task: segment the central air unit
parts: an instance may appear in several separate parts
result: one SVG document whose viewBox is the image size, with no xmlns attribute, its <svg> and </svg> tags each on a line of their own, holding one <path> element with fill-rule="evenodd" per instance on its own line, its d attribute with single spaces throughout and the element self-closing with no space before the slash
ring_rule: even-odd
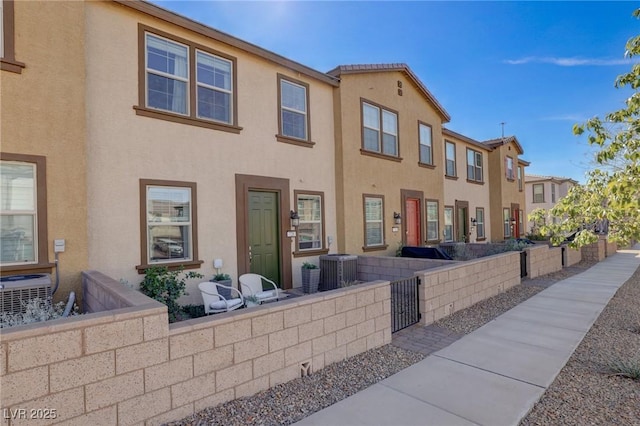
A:
<svg viewBox="0 0 640 426">
<path fill-rule="evenodd" d="M 51 300 L 51 277 L 47 274 L 30 274 L 28 275 L 20 275 L 0 277 L 0 307 L 2 312 L 15 313 L 25 313 L 24 305 L 29 299 L 39 298 L 43 300 Z"/>
<path fill-rule="evenodd" d="M 345 254 L 320 255 L 321 281 L 319 287 L 320 291 L 335 289 L 339 287 L 343 283 L 352 282 L 357 280 L 357 256 Z"/>
</svg>

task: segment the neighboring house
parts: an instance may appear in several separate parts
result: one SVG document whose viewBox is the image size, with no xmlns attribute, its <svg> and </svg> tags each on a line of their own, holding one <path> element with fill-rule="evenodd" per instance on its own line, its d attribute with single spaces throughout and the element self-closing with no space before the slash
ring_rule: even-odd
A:
<svg viewBox="0 0 640 426">
<path fill-rule="evenodd" d="M 444 163 L 444 217 L 442 237 L 443 242 L 455 241 L 478 242 L 492 241 L 490 194 L 489 178 L 490 174 L 488 157 L 492 149 L 486 145 L 446 128 L 443 131 L 445 148 Z"/>
<path fill-rule="evenodd" d="M 412 246 L 438 242 L 442 237 L 444 189 L 444 158 L 442 134 L 442 124 L 450 120 L 450 116 L 406 64 L 369 64 L 340 66 L 327 73 L 340 79 L 340 85 L 334 89 L 335 104 L 337 211 L 339 251 L 352 254 L 394 255 L 400 244 Z"/>
<path fill-rule="evenodd" d="M 86 133 L 85 86 L 84 4 L 80 2 L 33 2 L 0 0 L 2 19 L 0 43 L 0 79 L 2 110 L 0 116 L 1 204 L 0 267 L 2 275 L 54 273 L 54 239 L 65 239 L 65 251 L 59 254 L 61 291 L 55 295 L 64 298 L 72 289 L 81 297 L 80 272 L 88 268 L 86 164 L 87 160 Z"/>
<path fill-rule="evenodd" d="M 534 210 L 540 208 L 548 211 L 562 198 L 567 195 L 570 188 L 578 184 L 578 182 L 572 179 L 564 177 L 533 175 L 527 175 L 525 179 L 525 186 L 527 211 L 527 216 Z M 533 222 L 528 221 L 526 233 L 530 233 L 534 225 Z M 555 223 L 558 219 L 549 214 L 548 219 L 551 223 Z"/>
<path fill-rule="evenodd" d="M 525 169 L 530 163 L 518 157 L 525 152 L 515 136 L 509 136 L 482 142 L 493 150 L 489 154 L 489 161 L 490 173 L 489 178 L 491 218 L 492 241 L 500 241 L 505 239 L 522 237 L 525 233 L 525 219 L 526 204 L 524 188 Z"/>
<path fill-rule="evenodd" d="M 338 84 L 335 78 L 146 2 L 86 2 L 85 50 L 91 56 L 87 63 L 86 88 L 87 128 L 89 151 L 87 168 L 89 199 L 89 265 L 110 276 L 136 282 L 148 267 L 155 265 L 184 266 L 211 278 L 214 258 L 224 260 L 223 271 L 236 277 L 249 271 L 265 275 L 285 289 L 301 285 L 299 275 L 303 260 L 317 263 L 318 255 L 326 253 L 339 242 L 336 230 L 333 106 L 333 90 Z M 292 210 L 300 216 L 300 227 L 293 228 L 290 217 Z M 194 303 L 200 303 L 198 290 L 189 288 Z"/>
</svg>

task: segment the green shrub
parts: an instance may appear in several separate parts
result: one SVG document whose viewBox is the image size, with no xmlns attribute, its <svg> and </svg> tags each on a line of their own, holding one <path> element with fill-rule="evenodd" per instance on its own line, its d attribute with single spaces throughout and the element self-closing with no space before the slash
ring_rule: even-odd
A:
<svg viewBox="0 0 640 426">
<path fill-rule="evenodd" d="M 614 376 L 615 375 L 626 377 L 636 380 L 640 380 L 640 358 L 633 360 L 614 360 L 609 363 L 609 367 L 613 372 Z"/>
<path fill-rule="evenodd" d="M 314 264 L 308 262 L 304 262 L 302 265 L 302 269 L 318 269 L 318 266 Z"/>
<path fill-rule="evenodd" d="M 153 266 L 145 270 L 145 277 L 140 286 L 140 291 L 144 294 L 166 305 L 168 309 L 169 322 L 175 322 L 178 318 L 181 312 L 181 308 L 177 301 L 178 298 L 187 294 L 186 290 L 186 280 L 194 278 L 202 278 L 204 275 L 194 272 L 183 273 L 183 266 L 176 270 L 171 271 L 165 266 Z"/>
</svg>

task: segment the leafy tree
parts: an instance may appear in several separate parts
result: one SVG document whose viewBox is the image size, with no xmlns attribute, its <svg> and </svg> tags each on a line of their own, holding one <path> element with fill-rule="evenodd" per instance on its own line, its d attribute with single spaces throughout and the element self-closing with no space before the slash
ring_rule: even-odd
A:
<svg viewBox="0 0 640 426">
<path fill-rule="evenodd" d="M 607 114 L 604 119 L 596 117 L 583 124 L 573 126 L 573 132 L 577 135 L 588 134 L 588 143 L 596 148 L 595 156 L 596 168 L 588 172 L 586 184 L 575 186 L 551 210 L 552 215 L 564 219 L 559 223 L 542 226 L 540 230 L 543 235 L 550 235 L 554 245 L 562 242 L 567 234 L 580 230 L 571 245 L 578 247 L 597 241 L 596 233 L 602 224 L 608 225 L 609 239 L 624 244 L 640 239 L 640 92 L 640 63 L 634 63 L 631 71 L 618 77 L 615 82 L 616 89 L 627 87 L 633 91 L 622 109 Z M 625 56 L 631 58 L 640 55 L 640 36 L 636 36 L 627 41 Z M 632 13 L 636 18 L 640 17 L 640 8 Z M 528 219 L 533 221 L 540 219 L 533 213 Z"/>
</svg>

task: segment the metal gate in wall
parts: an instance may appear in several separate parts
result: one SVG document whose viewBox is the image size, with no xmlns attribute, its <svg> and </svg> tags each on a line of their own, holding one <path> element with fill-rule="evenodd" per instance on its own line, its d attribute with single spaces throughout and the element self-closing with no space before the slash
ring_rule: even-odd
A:
<svg viewBox="0 0 640 426">
<path fill-rule="evenodd" d="M 527 264 L 526 260 L 527 256 L 527 252 L 521 250 L 520 255 L 520 277 L 523 278 L 527 276 L 528 275 L 527 268 Z"/>
<path fill-rule="evenodd" d="M 409 326 L 419 322 L 421 317 L 419 307 L 418 287 L 420 284 L 420 280 L 417 276 L 391 282 L 391 307 L 392 333 L 396 332 Z"/>
</svg>

